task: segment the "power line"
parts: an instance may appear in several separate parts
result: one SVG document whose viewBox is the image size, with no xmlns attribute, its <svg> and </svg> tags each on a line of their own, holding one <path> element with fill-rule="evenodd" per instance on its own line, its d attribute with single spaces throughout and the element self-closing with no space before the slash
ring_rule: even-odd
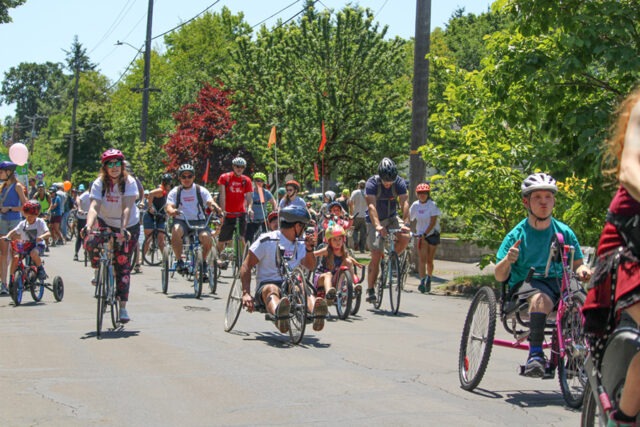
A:
<svg viewBox="0 0 640 427">
<path fill-rule="evenodd" d="M 127 1 L 114 20 L 115 21 L 111 24 L 97 43 L 89 52 L 89 55 L 98 48 L 115 30 L 120 24 L 124 18 L 129 12 L 137 0 L 127 0 Z M 129 6 L 127 11 L 125 12 L 126 7 Z"/>
<path fill-rule="evenodd" d="M 378 10 L 374 15 L 374 20 L 384 8 L 386 5 L 388 1 L 389 0 L 385 0 L 381 7 Z"/>
<path fill-rule="evenodd" d="M 279 14 L 286 10 L 294 5 L 300 1 L 298 0 L 296 0 L 287 6 L 268 17 L 264 19 L 258 23 L 251 27 L 253 29 L 259 26 L 265 22 L 269 20 Z"/>
<path fill-rule="evenodd" d="M 154 40 L 167 34 L 185 25 L 194 20 L 203 14 L 214 6 L 222 0 L 216 0 L 215 2 L 210 5 L 202 11 L 190 19 L 176 26 L 175 27 L 160 34 L 151 38 L 151 40 Z"/>
<path fill-rule="evenodd" d="M 276 29 L 281 27 L 283 26 L 294 19 L 301 14 L 306 11 L 306 6 L 305 6 L 297 13 L 288 19 L 277 26 L 275 27 Z M 319 0 L 314 0 L 314 2 L 310 5 L 312 6 L 319 2 Z"/>
</svg>

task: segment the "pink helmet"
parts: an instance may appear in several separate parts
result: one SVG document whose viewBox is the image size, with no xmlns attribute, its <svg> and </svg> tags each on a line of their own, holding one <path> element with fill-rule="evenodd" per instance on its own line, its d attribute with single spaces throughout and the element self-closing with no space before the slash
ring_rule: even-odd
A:
<svg viewBox="0 0 640 427">
<path fill-rule="evenodd" d="M 346 233 L 343 227 L 338 224 L 332 223 L 327 227 L 327 229 L 325 233 L 325 238 L 328 242 L 331 238 L 337 237 L 341 237 L 346 235 Z"/>
<path fill-rule="evenodd" d="M 122 152 L 119 150 L 112 148 L 110 148 L 103 153 L 101 157 L 101 163 L 103 164 L 111 160 L 124 160 L 125 158 Z"/>
</svg>

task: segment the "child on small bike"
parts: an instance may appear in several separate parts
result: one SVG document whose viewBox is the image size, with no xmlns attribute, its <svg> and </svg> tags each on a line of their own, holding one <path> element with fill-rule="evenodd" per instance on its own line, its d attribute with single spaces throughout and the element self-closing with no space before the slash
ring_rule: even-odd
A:
<svg viewBox="0 0 640 427">
<path fill-rule="evenodd" d="M 330 222 L 325 232 L 326 246 L 318 250 L 314 251 L 314 256 L 321 259 L 316 270 L 317 275 L 316 288 L 318 297 L 325 297 L 329 305 L 333 304 L 336 298 L 336 290 L 333 285 L 334 275 L 342 265 L 347 266 L 351 272 L 355 280 L 354 266 L 355 260 L 349 256 L 345 245 L 346 233 L 343 227 L 337 223 Z M 361 290 L 361 284 L 353 284 L 357 292 Z"/>
<path fill-rule="evenodd" d="M 11 277 L 15 273 L 21 257 L 29 254 L 33 262 L 37 268 L 37 278 L 40 280 L 45 280 L 47 276 L 40 257 L 45 248 L 44 239 L 50 238 L 50 232 L 45 221 L 38 217 L 40 213 L 40 204 L 35 200 L 29 200 L 22 206 L 22 211 L 25 218 L 3 238 L 12 240 L 13 257 L 10 269 Z"/>
</svg>

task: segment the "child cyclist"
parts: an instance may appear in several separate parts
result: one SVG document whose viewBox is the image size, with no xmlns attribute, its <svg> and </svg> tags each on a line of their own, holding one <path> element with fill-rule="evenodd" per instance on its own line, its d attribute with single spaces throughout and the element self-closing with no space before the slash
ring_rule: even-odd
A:
<svg viewBox="0 0 640 427">
<path fill-rule="evenodd" d="M 45 246 L 44 239 L 50 238 L 50 232 L 44 220 L 38 217 L 40 213 L 40 205 L 38 201 L 34 200 L 29 200 L 23 205 L 22 210 L 25 219 L 19 222 L 17 226 L 8 233 L 4 238 L 13 240 L 12 247 L 14 254 L 10 270 L 12 278 L 18 264 L 21 255 L 29 254 L 33 262 L 37 268 L 37 278 L 44 281 L 47 277 L 40 256 L 44 251 Z"/>
<path fill-rule="evenodd" d="M 354 271 L 354 266 L 355 260 L 349 256 L 345 243 L 346 237 L 346 233 L 344 229 L 341 225 L 331 222 L 326 229 L 325 234 L 326 246 L 318 250 L 314 251 L 314 256 L 321 259 L 315 272 L 319 273 L 317 280 L 316 286 L 318 297 L 324 296 L 330 306 L 336 300 L 336 290 L 333 286 L 333 276 L 342 265 L 347 266 L 351 272 L 355 282 L 357 280 Z M 357 292 L 361 291 L 361 284 L 354 284 L 354 288 Z"/>
</svg>

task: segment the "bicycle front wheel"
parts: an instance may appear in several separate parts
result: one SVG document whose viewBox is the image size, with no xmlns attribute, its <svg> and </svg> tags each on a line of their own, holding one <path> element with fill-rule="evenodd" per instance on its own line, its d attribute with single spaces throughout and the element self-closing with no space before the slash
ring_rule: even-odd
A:
<svg viewBox="0 0 640 427">
<path fill-rule="evenodd" d="M 220 272 L 219 268 L 218 268 L 216 259 L 214 255 L 215 248 L 212 248 L 207 257 L 207 269 L 209 289 L 211 294 L 216 294 L 217 289 L 218 279 Z"/>
<path fill-rule="evenodd" d="M 19 269 L 14 272 L 13 280 L 10 283 L 9 287 L 10 295 L 13 301 L 15 306 L 17 306 L 21 304 L 24 287 L 24 282 L 25 278 L 22 271 Z"/>
<path fill-rule="evenodd" d="M 496 313 L 496 298 L 492 288 L 486 286 L 479 289 L 472 302 L 464 324 L 459 353 L 459 378 L 462 388 L 469 391 L 473 390 L 481 381 L 487 367 L 491 353 L 495 333 Z"/>
<path fill-rule="evenodd" d="M 154 266 L 159 266 L 162 262 L 162 252 L 159 245 L 159 240 L 164 238 L 164 232 L 160 231 L 155 231 L 145 237 L 143 245 L 143 260 L 147 265 Z M 165 241 L 165 245 L 167 244 Z"/>
<path fill-rule="evenodd" d="M 120 318 L 120 300 L 116 296 L 116 286 L 113 268 L 114 267 L 110 265 L 106 270 L 107 278 L 106 277 L 107 289 L 107 302 L 110 306 L 111 315 L 111 319 L 114 330 L 119 326 Z"/>
<path fill-rule="evenodd" d="M 393 252 L 389 255 L 388 265 L 389 267 L 387 271 L 387 280 L 389 291 L 391 310 L 394 315 L 398 314 L 400 303 L 402 287 L 402 279 L 398 255 L 397 253 Z"/>
<path fill-rule="evenodd" d="M 384 289 L 387 285 L 387 276 L 386 272 L 387 268 L 387 264 L 384 260 L 380 264 L 380 273 L 377 280 L 376 285 L 376 301 L 374 302 L 374 306 L 377 310 L 381 307 L 382 301 L 384 294 Z"/>
<path fill-rule="evenodd" d="M 346 320 L 351 312 L 353 297 L 353 280 L 351 272 L 349 270 L 340 271 L 336 282 L 336 286 L 337 296 L 335 304 L 338 317 L 342 320 Z"/>
<path fill-rule="evenodd" d="M 574 293 L 566 304 L 566 308 L 561 320 L 562 339 L 564 344 L 565 352 L 564 357 L 560 358 L 558 364 L 559 384 L 565 401 L 569 407 L 577 409 L 582 405 L 585 391 L 585 386 L 588 381 L 584 367 L 584 363 L 588 352 L 588 345 L 583 331 L 581 309 L 585 301 L 585 296 L 581 293 Z"/>
<path fill-rule="evenodd" d="M 230 288 L 226 304 L 224 328 L 225 332 L 230 332 L 234 328 L 242 308 L 242 285 L 239 277 L 234 277 Z"/>
<path fill-rule="evenodd" d="M 106 274 L 104 274 L 106 270 L 106 266 L 102 263 L 101 263 L 98 270 L 95 296 L 97 303 L 96 330 L 97 335 L 98 339 L 101 336 L 103 321 L 104 312 L 106 311 L 106 286 L 107 288 L 106 279 Z"/>
<path fill-rule="evenodd" d="M 37 279 L 37 273 L 32 269 L 28 274 L 29 285 L 30 291 L 32 298 L 35 302 L 40 302 L 44 294 L 44 283 L 40 280 Z"/>
<path fill-rule="evenodd" d="M 290 281 L 288 285 L 288 293 L 291 304 L 290 313 L 290 330 L 289 330 L 291 342 L 294 344 L 298 344 L 302 341 L 305 331 L 307 315 L 306 298 L 306 289 L 304 276 L 304 272 L 297 267 L 292 273 Z"/>
<path fill-rule="evenodd" d="M 169 270 L 172 264 L 171 259 L 171 250 L 169 246 L 165 246 L 163 252 L 163 257 L 161 271 L 161 280 L 162 292 L 167 295 L 168 288 L 169 274 Z"/>
<path fill-rule="evenodd" d="M 193 281 L 194 293 L 196 298 L 201 298 L 203 285 L 204 285 L 204 270 L 206 267 L 203 260 L 202 249 L 198 247 L 194 255 L 194 268 Z"/>
</svg>

